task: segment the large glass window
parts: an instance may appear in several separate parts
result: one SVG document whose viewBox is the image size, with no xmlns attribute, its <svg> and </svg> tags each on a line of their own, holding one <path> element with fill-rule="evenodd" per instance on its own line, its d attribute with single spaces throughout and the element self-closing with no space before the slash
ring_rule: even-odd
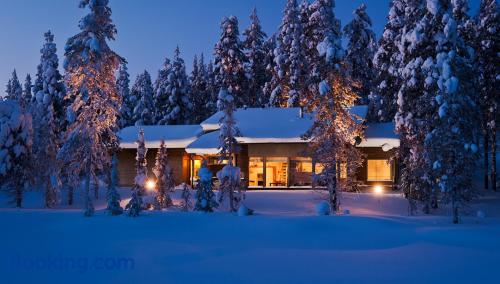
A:
<svg viewBox="0 0 500 284">
<path fill-rule="evenodd" d="M 249 160 L 249 186 L 252 187 L 263 187 L 264 185 L 264 165 L 263 158 L 259 157 L 250 157 Z"/>
<path fill-rule="evenodd" d="M 368 160 L 367 163 L 367 181 L 390 181 L 392 180 L 391 173 L 391 168 L 389 160 Z"/>
<path fill-rule="evenodd" d="M 266 177 L 265 181 L 266 183 L 266 187 L 287 187 L 288 171 L 288 163 L 286 157 L 270 157 L 266 159 L 266 174 L 265 172 Z"/>
<path fill-rule="evenodd" d="M 313 169 L 312 162 L 311 158 L 300 157 L 290 158 L 290 186 L 312 186 L 312 175 Z"/>
</svg>

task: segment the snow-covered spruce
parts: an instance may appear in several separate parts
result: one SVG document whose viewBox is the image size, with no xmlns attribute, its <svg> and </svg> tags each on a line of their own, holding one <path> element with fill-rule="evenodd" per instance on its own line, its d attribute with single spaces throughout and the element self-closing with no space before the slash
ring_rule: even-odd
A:
<svg viewBox="0 0 500 284">
<path fill-rule="evenodd" d="M 273 106 L 282 107 L 296 107 L 300 105 L 303 100 L 303 97 L 307 73 L 307 67 L 305 53 L 305 49 L 303 45 L 303 27 L 299 15 L 299 11 L 297 5 L 296 0 L 288 0 L 284 12 L 283 19 L 276 37 L 276 49 L 274 50 L 275 70 L 273 74 L 273 79 L 277 84 L 272 91 L 269 104 Z"/>
<path fill-rule="evenodd" d="M 29 74 L 27 74 L 24 82 L 24 86 L 22 99 L 21 106 L 22 104 L 27 111 L 31 111 L 31 104 L 34 99 L 33 97 L 32 90 L 32 82 L 31 75 Z"/>
<path fill-rule="evenodd" d="M 190 211 L 193 207 L 191 197 L 191 187 L 185 183 L 182 183 L 181 188 L 181 200 L 180 207 L 182 211 L 186 212 Z"/>
<path fill-rule="evenodd" d="M 239 38 L 238 19 L 234 16 L 230 16 L 224 18 L 221 24 L 221 35 L 219 41 L 215 46 L 214 55 L 214 64 L 215 82 L 218 89 L 224 89 L 231 93 L 234 98 L 236 107 L 242 107 L 249 104 L 248 81 L 245 66 L 246 57 L 243 51 L 243 45 Z"/>
<path fill-rule="evenodd" d="M 307 12 L 303 11 L 300 15 L 309 15 L 309 19 L 307 20 L 307 24 L 304 28 L 304 43 L 306 47 L 306 57 L 309 72 L 308 77 L 308 88 L 306 102 L 315 101 L 315 97 L 319 96 L 318 89 L 318 84 L 323 80 L 328 78 L 330 73 L 339 69 L 340 63 L 344 57 L 344 52 L 341 42 L 342 37 L 340 20 L 335 17 L 333 10 L 335 4 L 334 0 L 316 0 L 307 7 Z"/>
<path fill-rule="evenodd" d="M 431 130 L 431 120 L 437 110 L 437 105 L 434 96 L 437 91 L 435 60 L 436 54 L 437 36 L 440 32 L 442 13 L 440 2 L 436 1 L 430 1 L 426 3 L 435 5 L 422 5 L 422 1 L 406 0 L 403 31 L 399 48 L 402 60 L 399 71 L 401 83 L 397 101 L 398 109 L 395 119 L 397 129 L 401 135 L 400 155 L 402 159 L 402 169 L 400 185 L 409 200 L 409 210 L 411 215 L 417 208 L 417 199 L 424 203 L 424 211 L 429 212 L 431 208 L 437 205 L 435 188 L 432 184 L 432 168 L 424 144 L 424 139 Z"/>
<path fill-rule="evenodd" d="M 263 91 L 264 84 L 268 81 L 266 70 L 266 52 L 264 44 L 267 36 L 262 29 L 259 18 L 258 19 L 256 8 L 254 8 L 250 17 L 250 26 L 242 33 L 245 37 L 243 44 L 247 60 L 246 66 L 247 74 L 249 80 L 248 85 L 249 98 L 248 105 L 250 107 L 262 107 L 266 101 Z"/>
<path fill-rule="evenodd" d="M 235 137 L 239 136 L 239 130 L 236 125 L 236 122 L 234 118 L 235 104 L 235 100 L 232 94 L 223 89 L 219 92 L 218 103 L 219 110 L 223 112 L 223 115 L 220 121 L 219 147 L 221 152 L 219 152 L 221 159 L 228 159 L 228 164 L 224 166 L 222 170 L 217 173 L 217 177 L 220 182 L 220 197 L 219 202 L 222 202 L 226 197 L 229 201 L 229 207 L 231 212 L 235 212 L 238 207 L 239 202 L 244 198 L 243 189 L 241 182 L 241 172 L 240 168 L 233 165 L 233 159 L 235 154 L 240 151 Z"/>
<path fill-rule="evenodd" d="M 121 64 L 118 72 L 118 76 L 116 84 L 117 88 L 117 92 L 122 101 L 122 105 L 120 109 L 120 115 L 118 124 L 120 128 L 123 128 L 134 124 L 132 121 L 133 114 L 133 110 L 135 106 L 135 102 L 132 98 L 130 91 L 130 82 L 128 70 L 126 63 Z"/>
<path fill-rule="evenodd" d="M 173 172 L 172 168 L 168 165 L 168 157 L 167 150 L 163 138 L 160 143 L 160 147 L 157 152 L 155 164 L 155 167 L 153 168 L 153 172 L 156 177 L 156 194 L 155 198 L 154 207 L 157 210 L 165 209 L 172 205 L 172 200 L 169 193 L 174 191 L 175 185 L 174 179 Z"/>
<path fill-rule="evenodd" d="M 369 119 L 373 121 L 386 122 L 393 121 L 397 110 L 397 95 L 401 83 L 398 71 L 402 60 L 398 47 L 398 43 L 401 39 L 402 30 L 404 18 L 404 4 L 402 0 L 392 0 L 384 31 L 380 39 L 378 49 L 375 54 L 373 60 L 373 64 L 375 75 L 372 92 L 369 98 Z"/>
<path fill-rule="evenodd" d="M 324 184 L 328 191 L 328 203 L 333 213 L 339 211 L 339 192 L 341 189 L 339 178 L 340 165 L 345 164 L 347 169 L 351 172 L 356 172 L 356 170 L 361 164 L 361 154 L 355 146 L 356 137 L 361 137 L 363 132 L 363 126 L 357 123 L 353 117 L 348 111 L 347 108 L 353 105 L 358 98 L 357 94 L 351 89 L 352 83 L 348 78 L 344 76 L 339 72 L 333 72 L 328 79 L 321 82 L 318 87 L 319 95 L 311 104 L 315 112 L 315 119 L 313 124 L 304 137 L 304 139 L 311 139 L 310 148 L 311 154 L 314 160 L 321 161 L 323 168 L 322 172 L 314 176 L 314 183 Z M 354 176 L 348 175 L 347 179 L 352 180 Z"/>
<path fill-rule="evenodd" d="M 159 124 L 189 124 L 191 117 L 192 105 L 189 99 L 189 83 L 184 61 L 180 56 L 180 51 L 178 46 L 174 52 L 171 68 L 171 72 L 168 72 L 166 84 L 162 85 L 165 87 L 163 96 L 169 98 L 165 101 L 165 105 L 157 106 L 162 108 L 163 116 L 157 117 Z"/>
<path fill-rule="evenodd" d="M 120 215 L 123 213 L 123 209 L 120 204 L 121 199 L 119 194 L 117 190 L 117 187 L 119 183 L 118 168 L 118 159 L 116 154 L 112 157 L 111 170 L 109 173 L 107 189 L 107 206 L 106 211 L 111 215 Z"/>
<path fill-rule="evenodd" d="M 61 186 L 61 166 L 60 162 L 57 158 L 57 154 L 62 143 L 61 138 L 66 125 L 64 105 L 63 101 L 66 91 L 62 76 L 58 70 L 58 60 L 56 47 L 53 34 L 49 31 L 45 35 L 45 43 L 41 50 L 40 69 L 40 79 L 41 87 L 35 95 L 35 100 L 32 104 L 34 139 L 33 153 L 36 161 L 34 164 L 36 174 L 35 181 L 36 187 L 42 189 L 45 193 L 45 207 L 50 208 L 55 206 L 58 200 L 57 196 Z"/>
<path fill-rule="evenodd" d="M 209 76 L 206 65 L 204 61 L 204 57 L 203 52 L 199 58 L 195 55 L 193 62 L 193 69 L 189 78 L 190 84 L 189 100 L 192 105 L 192 114 L 190 120 L 191 123 L 200 123 L 207 118 L 213 113 L 213 110 L 209 109 L 210 101 L 212 97 L 211 90 L 213 87 L 209 85 Z"/>
<path fill-rule="evenodd" d="M 460 212 L 466 204 L 477 194 L 472 184 L 472 177 L 479 155 L 477 146 L 479 134 L 476 127 L 480 122 L 480 114 L 473 98 L 475 87 L 472 68 L 467 55 L 461 56 L 458 51 L 464 50 L 464 42 L 459 38 L 456 23 L 453 19 L 451 5 L 444 2 L 440 3 L 443 13 L 441 22 L 439 26 L 442 36 L 436 48 L 437 52 L 435 64 L 438 74 L 437 80 L 438 90 L 435 98 L 438 108 L 432 119 L 433 130 L 425 136 L 425 144 L 432 166 L 432 179 L 434 186 L 441 192 L 441 201 L 451 205 L 454 224 L 459 222 Z"/>
<path fill-rule="evenodd" d="M 18 78 L 16 70 L 14 69 L 13 73 L 12 71 L 12 76 L 9 80 L 6 87 L 6 92 L 5 99 L 17 101 L 23 109 L 25 107 L 21 104 L 24 102 L 22 98 L 23 96 L 23 92 L 22 87 Z"/>
<path fill-rule="evenodd" d="M 266 77 L 267 79 L 263 86 L 263 95 L 261 104 L 265 106 L 269 105 L 269 100 L 274 90 L 279 84 L 278 76 L 275 74 L 276 68 L 274 57 L 274 51 L 276 48 L 276 35 L 271 35 L 268 39 L 264 44 L 265 58 L 264 57 Z"/>
<path fill-rule="evenodd" d="M 353 86 L 353 90 L 358 93 L 359 97 L 358 104 L 362 104 L 364 105 L 368 103 L 368 96 L 372 88 L 372 82 L 374 75 L 374 70 L 372 60 L 376 50 L 377 46 L 375 33 L 372 30 L 372 22 L 366 11 L 366 5 L 362 3 L 353 13 L 353 20 L 344 27 L 343 31 L 348 40 L 345 60 L 347 64 L 347 73 L 357 84 Z"/>
<path fill-rule="evenodd" d="M 111 160 L 110 153 L 112 148 L 116 147 L 118 140 L 115 132 L 117 128 L 117 119 L 121 102 L 116 90 L 116 82 L 115 73 L 119 66 L 124 60 L 109 48 L 106 40 L 114 40 L 117 31 L 111 19 L 111 10 L 108 4 L 110 0 L 80 0 L 80 8 L 89 8 L 90 12 L 82 18 L 79 25 L 81 32 L 68 39 L 65 48 L 65 59 L 64 66 L 66 73 L 68 91 L 66 98 L 73 100 L 69 112 L 69 125 L 64 145 L 59 153 L 65 160 L 66 166 L 74 169 L 72 179 L 79 179 L 83 177 L 85 184 L 85 197 L 87 205 L 84 212 L 85 216 L 90 216 L 94 213 L 89 194 L 91 179 L 95 181 L 102 172 L 105 165 L 109 165 Z"/>
<path fill-rule="evenodd" d="M 131 99 L 135 104 L 133 108 L 132 115 L 132 120 L 133 124 L 137 126 L 146 125 L 152 125 L 154 122 L 155 105 L 153 103 L 153 88 L 150 75 L 146 70 L 144 72 L 138 75 L 134 84 L 131 90 Z"/>
<path fill-rule="evenodd" d="M 134 185 L 132 189 L 132 197 L 128 203 L 125 208 L 127 211 L 127 215 L 131 217 L 138 217 L 142 209 L 142 198 L 145 194 L 145 185 L 147 178 L 147 161 L 146 159 L 147 149 L 145 146 L 144 133 L 144 129 L 140 129 L 138 136 L 137 144 L 136 165 L 136 175 L 134 179 Z"/>
<path fill-rule="evenodd" d="M 23 112 L 18 102 L 13 100 L 5 100 L 0 102 L 0 189 L 8 192 L 12 197 L 13 202 L 19 209 L 22 205 L 24 189 L 28 187 L 28 183 L 31 178 L 31 170 L 30 165 L 32 141 L 32 122 L 31 115 Z"/>
<path fill-rule="evenodd" d="M 209 212 L 213 212 L 214 208 L 218 207 L 218 203 L 215 199 L 215 195 L 212 189 L 212 172 L 207 168 L 207 164 L 206 160 L 204 160 L 201 167 L 198 171 L 199 180 L 195 187 L 196 193 L 195 197 L 196 201 L 194 208 L 195 211 Z"/>
<path fill-rule="evenodd" d="M 476 29 L 476 41 L 474 45 L 477 51 L 477 65 L 479 77 L 479 102 L 482 112 L 482 125 L 483 131 L 485 171 L 485 188 L 489 188 L 488 180 L 495 191 L 497 188 L 497 170 L 496 166 L 497 140 L 497 125 L 499 121 L 499 113 L 500 97 L 498 94 L 498 82 L 500 78 L 498 52 L 500 49 L 500 21 L 498 1 L 494 0 L 482 0 L 480 5 L 479 14 L 477 18 Z M 488 169 L 488 157 L 491 153 L 491 169 Z M 489 180 L 487 175 L 490 172 Z M 489 150 L 490 144 L 492 149 Z"/>
</svg>

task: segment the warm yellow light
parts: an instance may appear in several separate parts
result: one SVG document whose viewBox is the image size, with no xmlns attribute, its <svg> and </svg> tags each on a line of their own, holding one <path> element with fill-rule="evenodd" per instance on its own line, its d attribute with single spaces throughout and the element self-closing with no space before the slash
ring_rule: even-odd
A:
<svg viewBox="0 0 500 284">
<path fill-rule="evenodd" d="M 379 185 L 375 185 L 373 189 L 375 194 L 377 194 L 378 195 L 383 193 L 383 187 Z"/>
<path fill-rule="evenodd" d="M 156 184 L 154 180 L 147 180 L 145 184 L 145 188 L 150 191 L 151 191 L 155 190 L 156 186 Z"/>
</svg>

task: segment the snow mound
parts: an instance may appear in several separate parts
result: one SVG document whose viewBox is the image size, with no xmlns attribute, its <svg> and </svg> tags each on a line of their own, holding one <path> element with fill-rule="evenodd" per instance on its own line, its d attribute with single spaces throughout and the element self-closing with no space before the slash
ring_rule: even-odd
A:
<svg viewBox="0 0 500 284">
<path fill-rule="evenodd" d="M 322 201 L 321 202 L 317 204 L 315 208 L 316 209 L 316 213 L 319 217 L 320 216 L 330 215 L 330 207 L 327 201 Z"/>
</svg>

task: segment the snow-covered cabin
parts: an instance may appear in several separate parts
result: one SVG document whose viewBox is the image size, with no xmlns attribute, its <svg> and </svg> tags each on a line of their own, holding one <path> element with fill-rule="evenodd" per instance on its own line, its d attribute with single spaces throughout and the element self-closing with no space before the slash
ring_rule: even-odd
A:
<svg viewBox="0 0 500 284">
<path fill-rule="evenodd" d="M 301 136 L 312 126 L 313 120 L 310 114 L 303 113 L 300 108 L 246 108 L 235 111 L 235 119 L 242 136 L 236 138 L 242 150 L 236 155 L 236 163 L 242 169 L 243 179 L 250 189 L 311 188 L 313 173 L 321 170 L 321 162 L 312 160 L 308 155 L 307 143 Z M 170 164 L 174 170 L 176 182 L 196 183 L 198 170 L 203 159 L 207 160 L 209 168 L 214 174 L 223 167 L 225 161 L 220 161 L 218 156 L 219 134 L 219 123 L 222 113 L 218 112 L 198 125 L 158 126 L 142 126 L 145 133 L 146 146 L 149 150 L 147 157 L 149 170 L 154 166 L 154 158 L 161 138 L 165 139 L 168 150 Z M 394 123 L 365 123 L 367 106 L 355 106 L 349 110 L 355 119 L 366 125 L 365 136 L 357 146 L 366 155 L 362 166 L 357 173 L 357 179 L 360 184 L 369 185 L 378 184 L 392 187 L 397 179 L 397 163 L 391 158 L 399 144 L 399 137 L 394 131 Z M 134 179 L 135 143 L 139 127 L 124 128 L 119 135 L 122 149 L 119 155 L 120 182 L 124 185 L 131 185 Z M 152 171 L 148 170 L 151 178 Z"/>
</svg>

